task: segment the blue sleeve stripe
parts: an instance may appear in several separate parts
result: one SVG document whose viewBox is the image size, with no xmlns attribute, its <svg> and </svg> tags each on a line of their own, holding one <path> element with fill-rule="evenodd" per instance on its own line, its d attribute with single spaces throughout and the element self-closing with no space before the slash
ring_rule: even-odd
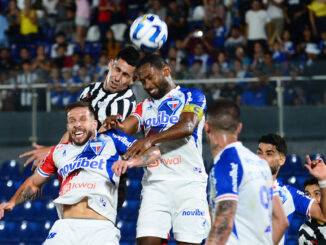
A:
<svg viewBox="0 0 326 245">
<path fill-rule="evenodd" d="M 38 173 L 44 177 L 49 177 L 52 176 L 44 172 L 39 168 L 38 169 Z"/>
<path fill-rule="evenodd" d="M 215 202 L 218 202 L 228 200 L 233 200 L 238 201 L 238 195 L 237 195 L 233 193 L 226 193 L 222 195 L 216 197 Z"/>
</svg>

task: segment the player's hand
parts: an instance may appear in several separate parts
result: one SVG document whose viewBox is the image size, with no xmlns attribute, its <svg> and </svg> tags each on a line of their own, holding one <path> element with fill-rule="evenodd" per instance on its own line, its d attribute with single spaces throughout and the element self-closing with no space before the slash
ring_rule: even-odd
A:
<svg viewBox="0 0 326 245">
<path fill-rule="evenodd" d="M 141 139 L 136 141 L 129 147 L 127 151 L 124 155 L 123 158 L 126 159 L 135 158 L 141 155 L 152 146 L 151 138 L 149 137 L 147 138 Z"/>
<path fill-rule="evenodd" d="M 107 130 L 114 129 L 118 129 L 120 130 L 124 128 L 124 125 L 122 123 L 122 117 L 119 113 L 118 115 L 112 115 L 106 118 L 102 126 L 99 130 L 99 132 L 103 132 Z"/>
<path fill-rule="evenodd" d="M 49 151 L 51 150 L 52 146 L 43 146 L 36 144 L 33 145 L 36 149 L 26 152 L 20 155 L 19 154 L 19 158 L 29 157 L 24 164 L 24 168 L 25 167 L 34 161 L 32 168 L 32 170 L 35 170 L 43 160 L 46 156 Z"/>
<path fill-rule="evenodd" d="M 115 175 L 119 177 L 123 174 L 126 173 L 127 169 L 131 166 L 128 161 L 124 160 L 119 160 L 115 162 L 114 163 L 111 169 L 112 169 L 112 170 L 115 174 Z"/>
<path fill-rule="evenodd" d="M 311 161 L 311 160 L 309 156 L 310 155 L 306 155 L 307 162 L 305 165 L 305 167 L 309 170 L 310 174 L 317 178 L 317 179 L 321 181 L 322 180 L 326 180 L 326 166 L 323 160 L 324 159 L 319 158 L 315 160 Z"/>
<path fill-rule="evenodd" d="M 6 203 L 1 203 L 0 206 L 0 218 L 1 220 L 4 216 L 4 213 L 10 211 L 12 211 L 13 207 L 14 209 L 15 204 L 10 202 L 4 202 Z"/>
</svg>

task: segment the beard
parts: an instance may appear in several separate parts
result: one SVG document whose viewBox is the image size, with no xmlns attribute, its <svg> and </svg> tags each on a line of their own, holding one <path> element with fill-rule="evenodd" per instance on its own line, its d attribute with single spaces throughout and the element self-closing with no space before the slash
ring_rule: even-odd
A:
<svg viewBox="0 0 326 245">
<path fill-rule="evenodd" d="M 69 132 L 69 141 L 72 141 L 75 145 L 80 146 L 84 145 L 93 135 L 93 131 L 91 130 L 90 129 L 87 133 L 86 137 L 85 138 L 82 142 L 78 142 L 72 137 L 72 133 Z"/>
<path fill-rule="evenodd" d="M 279 166 L 278 165 L 276 166 L 270 166 L 270 167 L 272 174 L 273 175 L 274 175 L 278 172 Z"/>
</svg>

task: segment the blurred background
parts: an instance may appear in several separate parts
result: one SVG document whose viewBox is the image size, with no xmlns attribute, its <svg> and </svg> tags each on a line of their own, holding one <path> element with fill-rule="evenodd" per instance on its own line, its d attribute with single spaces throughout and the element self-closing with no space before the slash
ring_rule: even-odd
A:
<svg viewBox="0 0 326 245">
<path fill-rule="evenodd" d="M 241 107 L 244 126 L 240 139 L 255 152 L 259 136 L 275 131 L 286 138 L 290 153 L 279 177 L 285 182 L 302 189 L 303 180 L 309 176 L 303 166 L 306 153 L 314 157 L 325 156 L 326 120 L 326 3 L 322 0 L 253 0 L 150 0 L 146 1 L 126 0 L 0 0 L 0 201 L 8 200 L 25 178 L 31 174 L 30 167 L 22 168 L 23 160 L 18 158 L 19 154 L 31 149 L 32 143 L 49 145 L 57 143 L 65 131 L 66 120 L 63 110 L 64 106 L 77 100 L 83 88 L 92 82 L 101 81 L 106 74 L 108 61 L 115 56 L 120 49 L 130 44 L 129 28 L 135 18 L 145 13 L 155 13 L 165 20 L 168 26 L 168 41 L 159 51 L 170 65 L 173 79 L 182 86 L 201 89 L 205 93 L 208 103 L 220 97 L 232 99 Z M 56 178 L 45 185 L 42 198 L 34 202 L 28 202 L 6 216 L 0 223 L 0 244 L 41 244 L 57 216 L 51 200 L 58 194 L 59 183 Z M 135 224 L 138 212 L 142 169 L 133 169 L 129 174 L 127 200 L 118 218 L 117 225 L 121 230 L 121 244 L 135 244 Z M 297 244 L 297 230 L 305 218 L 295 216 L 290 229 L 287 244 Z M 139 82 L 132 86 L 138 102 L 147 96 Z M 212 164 L 208 145 L 204 139 L 203 156 L 208 170 Z M 262 12 L 259 19 L 255 13 Z M 83 24 L 76 20 L 82 18 Z"/>
</svg>

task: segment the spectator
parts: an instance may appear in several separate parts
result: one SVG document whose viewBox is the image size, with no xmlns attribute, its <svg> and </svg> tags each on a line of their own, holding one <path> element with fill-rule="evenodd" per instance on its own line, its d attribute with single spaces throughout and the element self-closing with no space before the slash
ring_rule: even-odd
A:
<svg viewBox="0 0 326 245">
<path fill-rule="evenodd" d="M 279 41 L 274 41 L 274 43 L 272 45 L 272 56 L 274 61 L 280 64 L 282 64 L 286 59 L 287 61 L 287 57 L 283 51 L 282 43 L 281 40 L 277 40 Z"/>
<path fill-rule="evenodd" d="M 225 16 L 225 9 L 222 0 L 203 0 L 204 6 L 205 15 L 204 22 L 206 26 L 211 27 L 212 27 L 212 24 L 213 20 L 219 17 L 223 24 Z"/>
<path fill-rule="evenodd" d="M 239 59 L 240 60 L 242 64 L 244 69 L 247 71 L 249 69 L 250 61 L 249 57 L 246 55 L 245 50 L 243 46 L 238 46 L 235 51 L 235 59 Z"/>
<path fill-rule="evenodd" d="M 247 84 L 247 88 L 245 88 L 243 93 L 242 96 L 241 105 L 254 106 L 266 106 L 266 92 L 264 88 L 261 84 L 260 82 L 252 82 Z"/>
<path fill-rule="evenodd" d="M 7 10 L 6 17 L 7 19 L 9 24 L 9 28 L 7 32 L 10 42 L 11 43 L 19 43 L 20 39 L 19 40 L 20 30 L 20 12 L 18 8 L 15 0 L 10 0 L 8 7 L 9 7 L 8 12 Z"/>
<path fill-rule="evenodd" d="M 291 34 L 289 30 L 285 29 L 283 32 L 282 48 L 284 53 L 290 58 L 295 52 L 295 49 L 293 41 L 291 39 Z"/>
<path fill-rule="evenodd" d="M 73 102 L 77 101 L 78 98 L 81 92 L 81 88 L 80 84 L 76 83 L 73 78 L 71 68 L 70 68 L 67 67 L 62 69 L 62 78 L 60 82 L 63 88 L 62 99 L 62 103 L 64 106 Z"/>
<path fill-rule="evenodd" d="M 42 4 L 44 9 L 46 13 L 46 15 L 47 25 L 52 28 L 55 27 L 57 21 L 58 15 L 58 11 L 56 7 L 59 2 L 59 0 L 42 0 Z"/>
<path fill-rule="evenodd" d="M 227 29 L 228 30 L 230 30 L 233 24 L 234 25 L 239 26 L 240 23 L 238 5 L 238 1 L 236 0 L 224 0 L 224 4 L 226 13 L 225 16 L 225 20 L 224 22 Z"/>
<path fill-rule="evenodd" d="M 307 6 L 309 10 L 309 18 L 311 29 L 312 27 L 313 35 L 316 37 L 320 31 L 326 31 L 326 2 L 323 0 L 312 0 L 312 2 Z"/>
<path fill-rule="evenodd" d="M 74 54 L 73 52 L 72 59 L 72 72 L 73 76 L 76 76 L 78 73 L 79 68 L 82 62 L 81 57 L 81 53 L 77 52 L 75 52 Z"/>
<path fill-rule="evenodd" d="M 210 71 L 210 73 L 208 75 L 209 78 L 222 78 L 222 76 L 220 66 L 218 62 L 216 61 L 215 60 L 212 64 Z"/>
<path fill-rule="evenodd" d="M 36 73 L 32 70 L 31 62 L 28 60 L 24 60 L 22 64 L 22 70 L 23 72 L 17 76 L 16 81 L 17 85 L 27 85 L 27 88 L 24 88 L 19 90 L 20 96 L 20 101 L 19 110 L 23 110 L 30 109 L 30 107 L 32 103 L 32 93 L 37 91 L 35 89 L 31 89 L 29 85 L 34 84 L 37 82 L 37 77 Z"/>
<path fill-rule="evenodd" d="M 284 16 L 283 12 L 284 0 L 263 0 L 264 5 L 267 7 L 267 13 L 271 21 L 271 38 L 275 36 L 275 38 L 281 38 L 284 26 Z"/>
<path fill-rule="evenodd" d="M 87 86 L 92 82 L 91 77 L 87 74 L 87 70 L 85 66 L 80 66 L 80 70 L 79 68 L 78 73 L 73 79 L 74 79 L 74 84 L 79 85 L 77 86 L 83 87 L 83 88 Z M 75 101 L 78 99 L 77 97 Z M 79 95 L 78 96 L 79 98 Z"/>
<path fill-rule="evenodd" d="M 102 44 L 102 49 L 107 52 L 108 56 L 107 58 L 110 59 L 114 59 L 114 58 L 118 53 L 120 50 L 120 43 L 115 38 L 114 33 L 111 29 L 107 29 L 106 34 L 105 32 L 105 37 Z"/>
<path fill-rule="evenodd" d="M 261 43 L 260 42 L 256 42 L 255 44 L 254 42 L 254 47 L 253 60 L 251 64 L 251 69 L 254 71 L 262 62 L 263 64 L 263 58 L 265 51 Z"/>
<path fill-rule="evenodd" d="M 254 45 L 256 42 L 260 42 L 266 51 L 267 49 L 267 41 L 271 36 L 271 32 L 270 19 L 266 11 L 262 9 L 261 8 L 261 2 L 258 0 L 253 0 L 252 3 L 252 9 L 246 12 L 245 20 L 246 24 L 246 33 L 247 43 L 248 55 L 253 58 L 253 53 Z M 267 26 L 267 34 L 265 30 Z"/>
<path fill-rule="evenodd" d="M 45 47 L 44 45 L 41 45 L 37 46 L 37 53 L 36 57 L 32 60 L 32 69 L 34 70 L 37 75 L 39 79 L 39 82 L 44 83 L 46 82 L 46 79 L 50 71 L 51 62 L 50 61 L 46 56 L 45 51 Z"/>
<path fill-rule="evenodd" d="M 172 0 L 168 2 L 168 6 L 167 13 L 166 23 L 168 27 L 168 31 L 169 41 L 173 41 L 179 38 L 184 38 L 188 30 L 187 27 L 186 14 L 183 9 L 179 7 L 176 0 Z"/>
<path fill-rule="evenodd" d="M 241 78 L 248 78 L 250 76 L 248 72 L 245 69 L 240 59 L 235 59 L 233 62 L 232 67 L 235 73 L 235 77 L 240 79 L 237 81 L 242 82 Z M 241 85 L 242 85 L 242 83 L 238 84 Z"/>
<path fill-rule="evenodd" d="M 242 104 L 241 103 L 242 93 L 242 87 L 238 85 L 234 82 L 227 82 L 229 83 L 225 83 L 221 90 L 220 95 L 220 97 L 231 100 L 237 104 L 238 105 Z M 236 75 L 234 71 L 230 71 L 227 76 L 227 78 L 236 78 Z"/>
<path fill-rule="evenodd" d="M 206 71 L 203 67 L 203 61 L 200 59 L 195 59 L 192 63 L 190 67 L 190 70 L 191 78 L 196 80 L 197 79 L 202 79 L 206 78 Z M 200 86 L 202 85 L 195 86 L 199 88 L 202 87 Z"/>
<path fill-rule="evenodd" d="M 51 92 L 51 101 L 52 109 L 62 109 L 63 105 L 63 101 L 62 103 L 64 89 L 61 84 L 61 80 L 60 73 L 59 69 L 55 68 L 52 68 L 50 74 L 50 78 L 48 82 L 48 90 L 52 91 Z"/>
<path fill-rule="evenodd" d="M 76 6 L 74 0 L 59 0 L 57 7 L 58 14 L 56 26 L 55 31 L 56 33 L 60 32 L 64 32 L 65 35 L 68 40 L 74 40 L 76 39 L 75 34 L 75 18 Z"/>
<path fill-rule="evenodd" d="M 192 66 L 195 62 L 197 60 L 201 60 L 201 63 L 200 68 L 201 66 L 200 74 L 197 75 L 200 76 L 201 76 L 206 73 L 208 68 L 211 66 L 212 62 L 210 56 L 205 51 L 202 43 L 197 43 L 194 49 L 194 54 L 189 56 L 188 59 L 190 66 Z M 197 61 L 197 65 L 194 67 L 198 68 L 199 64 Z"/>
<path fill-rule="evenodd" d="M 26 7 L 26 1 L 24 0 L 17 0 L 17 5 L 20 11 L 24 10 Z M 31 4 L 34 4 L 36 1 L 37 0 L 31 0 Z"/>
<path fill-rule="evenodd" d="M 0 73 L 7 72 L 14 69 L 15 67 L 15 63 L 13 59 L 11 58 L 10 54 L 10 50 L 7 48 L 2 48 L 0 51 Z"/>
<path fill-rule="evenodd" d="M 318 47 L 321 52 L 322 52 L 322 51 L 326 46 L 326 31 L 321 31 L 320 34 L 320 41 Z"/>
<path fill-rule="evenodd" d="M 64 32 L 58 32 L 55 36 L 55 42 L 51 47 L 51 58 L 57 58 L 58 56 L 57 49 L 60 44 L 65 44 L 67 49 L 67 50 L 65 54 L 67 56 L 72 56 L 72 55 L 74 52 L 74 45 L 70 43 L 67 42 L 66 35 Z"/>
<path fill-rule="evenodd" d="M 179 46 L 178 49 L 187 50 L 187 51 L 190 55 L 194 54 L 194 51 L 197 44 L 200 43 L 204 46 L 205 52 L 206 50 L 209 54 L 210 53 L 214 51 L 213 43 L 209 41 L 209 39 L 204 33 L 201 28 L 197 27 L 196 27 L 193 32 L 190 32 L 182 42 L 180 42 L 178 46 Z"/>
<path fill-rule="evenodd" d="M 57 57 L 53 59 L 53 64 L 54 64 L 56 68 L 61 69 L 65 67 L 67 67 L 71 68 L 73 65 L 72 59 L 71 56 L 66 56 L 67 48 L 66 44 L 59 44 L 57 47 L 57 52 L 58 56 Z"/>
<path fill-rule="evenodd" d="M 174 58 L 170 58 L 167 63 L 168 63 L 169 66 L 171 71 L 170 72 L 172 78 L 175 79 L 176 79 L 177 74 L 176 69 L 176 59 Z"/>
<path fill-rule="evenodd" d="M 86 68 L 87 70 L 87 74 L 91 76 L 92 77 L 93 77 L 94 71 L 95 67 L 94 69 L 94 64 L 93 59 L 90 53 L 85 53 L 83 59 L 83 64 Z"/>
<path fill-rule="evenodd" d="M 220 68 L 221 73 L 225 76 L 228 74 L 231 68 L 231 65 L 227 58 L 226 53 L 221 51 L 221 52 L 218 53 L 217 58 L 218 63 Z"/>
<path fill-rule="evenodd" d="M 25 0 L 25 9 L 21 11 L 20 16 L 20 34 L 21 34 L 23 38 L 23 42 L 26 44 L 30 44 L 35 43 L 38 37 L 38 31 L 39 33 L 38 26 L 38 20 L 36 10 L 32 8 L 31 4 L 31 0 Z"/>
<path fill-rule="evenodd" d="M 85 44 L 85 38 L 88 25 L 89 27 L 90 21 L 90 6 L 88 0 L 75 0 L 76 6 L 75 22 L 76 28 L 76 42 L 80 44 L 81 49 L 84 50 Z"/>
<path fill-rule="evenodd" d="M 325 223 L 311 218 L 309 218 L 309 220 L 302 225 L 299 229 L 299 236 L 298 241 L 299 245 L 316 244 L 326 244 L 326 232 L 325 234 L 326 225 Z M 305 180 L 303 188 L 303 192 L 308 196 L 313 199 L 315 199 L 316 202 L 320 203 L 321 195 L 321 191 L 318 182 L 317 178 L 313 177 L 310 177 Z"/>
<path fill-rule="evenodd" d="M 226 52 L 230 55 L 231 59 L 235 57 L 235 52 L 236 48 L 240 45 L 244 45 L 245 43 L 245 41 L 243 36 L 240 31 L 240 29 L 236 26 L 232 26 L 230 32 L 230 37 L 227 38 L 224 45 L 225 47 Z"/>
<path fill-rule="evenodd" d="M 166 19 L 167 14 L 167 10 L 165 6 L 162 6 L 162 3 L 158 0 L 151 0 L 150 3 L 150 7 L 147 12 L 153 14 L 155 14 L 159 16 L 164 20 Z"/>
<path fill-rule="evenodd" d="M 101 81 L 104 79 L 105 75 L 106 75 L 108 62 L 107 55 L 105 52 L 102 52 L 100 55 L 98 63 L 96 65 L 94 72 L 95 72 L 93 80 L 96 82 Z"/>
<path fill-rule="evenodd" d="M 192 79 L 191 72 L 189 70 L 189 63 L 187 58 L 183 58 L 180 62 L 180 67 L 177 72 L 176 77 L 176 79 L 180 80 L 187 79 Z"/>
<path fill-rule="evenodd" d="M 217 17 L 212 20 L 213 23 L 212 26 L 214 32 L 214 36 L 213 45 L 219 49 L 217 50 L 224 50 L 224 43 L 227 35 L 227 31 L 226 27 L 222 24 L 223 22 L 221 18 Z"/>
<path fill-rule="evenodd" d="M 286 28 L 290 30 L 292 39 L 295 43 L 296 45 L 299 40 L 300 40 L 302 31 L 302 27 L 305 26 L 308 21 L 306 6 L 306 4 L 304 0 L 297 0 L 295 1 L 285 1 L 284 15 L 286 23 Z"/>
<path fill-rule="evenodd" d="M 100 0 L 99 3 L 98 10 L 98 14 L 97 23 L 99 27 L 101 35 L 101 41 L 103 42 L 107 36 L 107 31 L 111 24 L 111 14 L 116 11 L 116 5 L 113 0 Z"/>
<path fill-rule="evenodd" d="M 6 90 L 7 89 L 3 89 L 1 90 L 0 91 L 0 111 L 3 112 L 11 111 L 11 112 L 15 111 L 15 107 L 16 95 L 14 90 L 10 89 Z M 0 74 L 0 85 L 6 85 L 10 84 L 9 79 L 8 73 L 3 72 L 1 73 Z"/>
<path fill-rule="evenodd" d="M 30 61 L 31 58 L 30 55 L 29 49 L 25 47 L 22 47 L 19 52 L 19 57 L 16 64 L 18 69 L 21 69 L 22 67 L 22 63 L 25 61 Z"/>
</svg>

